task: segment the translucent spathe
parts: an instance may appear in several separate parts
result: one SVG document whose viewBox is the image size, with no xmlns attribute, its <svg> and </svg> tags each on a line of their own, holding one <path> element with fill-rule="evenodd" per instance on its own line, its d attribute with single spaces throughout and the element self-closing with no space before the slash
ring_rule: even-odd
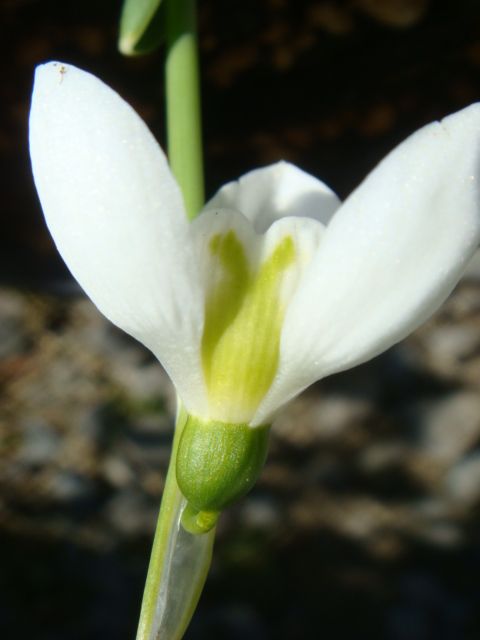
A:
<svg viewBox="0 0 480 640">
<path fill-rule="evenodd" d="M 477 246 L 480 233 L 478 190 L 480 135 L 480 108 L 477 104 L 420 130 L 395 149 L 342 205 L 326 185 L 285 162 L 254 171 L 222 188 L 195 222 L 188 226 L 181 197 L 163 154 L 145 125 L 120 97 L 95 77 L 70 66 L 50 62 L 37 70 L 31 115 L 31 154 L 35 180 L 49 228 L 66 263 L 90 297 L 107 317 L 148 346 L 165 366 L 189 412 L 204 419 L 266 424 L 285 401 L 319 378 L 367 360 L 403 338 L 436 310 L 452 289 Z M 201 353 L 208 299 L 224 272 L 212 256 L 211 241 L 217 233 L 232 233 L 242 247 L 252 279 L 284 239 L 291 238 L 295 257 L 279 281 L 281 320 L 277 361 L 269 388 L 254 408 L 240 396 L 211 401 Z M 242 341 L 259 339 L 247 321 L 236 333 L 242 351 L 249 351 Z M 258 301 L 267 309 L 271 300 Z"/>
</svg>

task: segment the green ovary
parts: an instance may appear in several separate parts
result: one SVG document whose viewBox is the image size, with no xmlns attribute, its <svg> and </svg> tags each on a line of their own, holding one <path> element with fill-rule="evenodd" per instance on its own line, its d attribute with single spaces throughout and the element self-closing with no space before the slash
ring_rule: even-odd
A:
<svg viewBox="0 0 480 640">
<path fill-rule="evenodd" d="M 285 310 L 280 299 L 280 289 L 285 272 L 295 261 L 295 244 L 290 236 L 283 237 L 256 273 L 251 271 L 243 247 L 232 230 L 224 234 L 215 235 L 210 241 L 210 250 L 221 265 L 221 276 L 212 289 L 206 303 L 204 331 L 202 341 L 202 361 L 208 392 L 211 417 L 230 422 L 248 422 L 272 383 L 278 366 L 280 338 Z"/>
</svg>

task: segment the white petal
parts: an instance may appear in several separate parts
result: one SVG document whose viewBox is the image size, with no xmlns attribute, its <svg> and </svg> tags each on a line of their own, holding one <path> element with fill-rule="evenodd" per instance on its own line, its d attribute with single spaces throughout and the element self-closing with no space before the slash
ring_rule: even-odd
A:
<svg viewBox="0 0 480 640">
<path fill-rule="evenodd" d="M 281 360 L 279 374 L 255 419 L 260 422 L 277 407 L 312 382 L 334 372 L 346 369 L 373 357 L 405 337 L 433 313 L 451 292 L 478 244 L 480 235 L 479 196 L 480 163 L 480 105 L 476 104 L 438 123 L 432 123 L 414 134 L 385 158 L 343 205 L 327 228 L 318 252 L 287 313 L 282 337 Z"/>
<path fill-rule="evenodd" d="M 206 205 L 204 210 L 219 209 L 231 209 L 239 211 L 249 219 L 257 233 L 264 233 L 275 220 L 287 216 L 312 217 L 325 225 L 340 205 L 339 199 L 324 183 L 288 162 L 279 162 L 272 165 L 249 172 L 236 181 L 225 184 Z"/>
<path fill-rule="evenodd" d="M 193 404 L 202 405 L 204 395 L 198 347 L 202 330 L 203 304 L 192 250 L 191 233 L 185 215 L 180 191 L 169 169 L 165 156 L 144 123 L 127 103 L 97 78 L 72 66 L 59 63 L 49 63 L 37 68 L 30 119 L 30 147 L 34 177 L 47 223 L 60 253 L 75 277 L 101 311 L 114 323 L 144 343 L 161 359 L 188 408 Z"/>
<path fill-rule="evenodd" d="M 317 221 L 309 218 L 295 217 L 282 218 L 273 224 L 264 235 L 256 234 L 248 220 L 236 211 L 226 210 L 213 210 L 204 212 L 191 223 L 197 244 L 199 273 L 204 284 L 203 295 L 207 301 L 215 289 L 227 274 L 227 288 L 222 292 L 235 292 L 239 305 L 234 317 L 230 317 L 231 303 L 228 296 L 215 306 L 215 323 L 220 346 L 221 362 L 217 360 L 215 371 L 221 372 L 214 379 L 215 390 L 210 393 L 208 413 L 202 417 L 228 422 L 249 423 L 258 404 L 257 398 L 253 400 L 247 388 L 255 381 L 263 379 L 261 371 L 272 361 L 264 359 L 264 354 L 269 353 L 273 358 L 278 355 L 278 351 L 271 352 L 271 346 L 280 335 L 269 321 L 278 319 L 275 313 L 283 313 L 316 252 L 325 228 Z M 246 305 L 251 304 L 252 298 L 242 297 L 241 292 L 248 278 L 258 274 L 261 268 L 287 237 L 293 242 L 294 259 L 286 267 L 278 267 L 279 298 L 257 297 L 254 304 L 244 318 L 244 324 L 235 324 Z M 241 246 L 240 254 L 230 248 L 228 255 L 232 258 L 233 272 L 212 248 L 214 239 L 227 236 L 231 232 Z M 281 303 L 277 311 L 272 313 L 278 299 Z M 270 281 L 273 285 L 277 278 L 272 272 Z M 240 273 L 248 274 L 238 279 L 234 276 Z M 217 344 L 212 353 L 219 353 Z M 205 326 L 208 332 L 208 312 Z M 239 255 L 245 258 L 243 262 Z M 226 339 L 228 346 L 225 350 Z"/>
<path fill-rule="evenodd" d="M 210 251 L 210 242 L 215 235 L 224 234 L 232 230 L 241 243 L 252 271 L 256 272 L 262 263 L 271 254 L 282 238 L 290 236 L 295 244 L 296 259 L 283 283 L 282 291 L 284 304 L 287 306 L 303 275 L 312 261 L 325 232 L 323 225 L 316 220 L 299 216 L 282 218 L 273 223 L 266 233 L 257 234 L 246 216 L 235 210 L 217 209 L 206 210 L 191 223 L 198 253 L 198 267 L 203 290 L 202 297 L 206 297 L 209 290 L 218 277 L 219 264 Z"/>
</svg>

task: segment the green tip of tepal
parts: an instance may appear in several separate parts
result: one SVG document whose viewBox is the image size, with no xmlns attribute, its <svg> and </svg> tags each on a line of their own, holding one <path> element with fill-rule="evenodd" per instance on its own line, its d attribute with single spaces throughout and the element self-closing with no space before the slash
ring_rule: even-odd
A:
<svg viewBox="0 0 480 640">
<path fill-rule="evenodd" d="M 121 53 L 127 56 L 134 56 L 150 52 L 158 46 L 163 38 L 163 26 L 160 12 L 161 4 L 161 0 L 124 0 L 120 22 L 120 32 L 118 44 L 118 48 Z"/>
<path fill-rule="evenodd" d="M 130 36 L 124 36 L 119 39 L 118 46 L 119 51 L 124 55 L 129 56 L 136 55 L 135 46 L 137 39 Z"/>
<path fill-rule="evenodd" d="M 198 511 L 188 502 L 182 514 L 181 521 L 182 525 L 186 531 L 195 535 L 207 533 L 209 531 L 216 525 L 220 512 L 216 511 Z"/>
</svg>

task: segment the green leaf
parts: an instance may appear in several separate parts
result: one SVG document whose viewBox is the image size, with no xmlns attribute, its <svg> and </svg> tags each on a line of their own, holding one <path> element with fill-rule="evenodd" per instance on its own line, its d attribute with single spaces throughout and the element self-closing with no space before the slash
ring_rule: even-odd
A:
<svg viewBox="0 0 480 640">
<path fill-rule="evenodd" d="M 162 0 L 124 0 L 120 22 L 120 33 L 118 46 L 120 51 L 125 55 L 130 56 L 139 55 L 151 52 L 159 46 L 164 39 L 164 25 L 165 21 Z"/>
</svg>

